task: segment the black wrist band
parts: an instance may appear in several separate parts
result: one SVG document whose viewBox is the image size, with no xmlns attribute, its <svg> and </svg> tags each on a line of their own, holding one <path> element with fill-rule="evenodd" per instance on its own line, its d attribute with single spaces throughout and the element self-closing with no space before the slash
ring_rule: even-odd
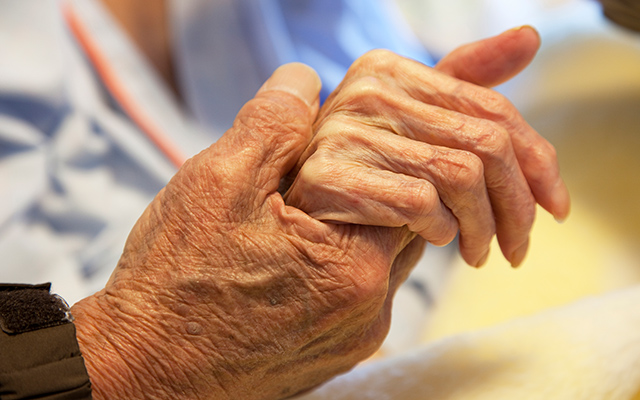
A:
<svg viewBox="0 0 640 400">
<path fill-rule="evenodd" d="M 66 303 L 60 296 L 50 294 L 51 283 L 36 285 L 6 284 L 0 284 L 0 327 L 6 334 L 17 334 L 59 325 L 71 322 L 71 317 Z"/>
<path fill-rule="evenodd" d="M 0 285 L 0 400 L 33 399 L 68 400 L 91 399 L 91 384 L 79 349 L 74 325 L 66 303 L 59 296 L 50 294 L 50 283 L 41 285 Z"/>
</svg>

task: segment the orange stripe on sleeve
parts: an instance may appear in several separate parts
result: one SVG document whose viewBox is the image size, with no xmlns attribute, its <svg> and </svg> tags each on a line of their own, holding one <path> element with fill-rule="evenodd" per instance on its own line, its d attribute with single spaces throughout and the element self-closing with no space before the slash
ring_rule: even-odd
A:
<svg viewBox="0 0 640 400">
<path fill-rule="evenodd" d="M 177 169 L 187 160 L 178 147 L 162 130 L 136 103 L 127 89 L 120 80 L 105 56 L 76 13 L 68 2 L 62 2 L 62 11 L 67 24 L 92 63 L 96 71 L 111 94 L 131 119 L 170 161 Z"/>
</svg>

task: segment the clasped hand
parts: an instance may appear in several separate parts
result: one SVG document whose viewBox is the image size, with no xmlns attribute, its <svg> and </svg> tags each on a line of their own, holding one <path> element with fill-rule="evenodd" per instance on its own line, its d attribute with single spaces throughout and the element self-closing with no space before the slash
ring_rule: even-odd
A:
<svg viewBox="0 0 640 400">
<path fill-rule="evenodd" d="M 462 255 L 473 265 L 480 264 L 495 231 L 507 258 L 515 264 L 521 261 L 520 248 L 526 244 L 536 201 L 560 219 L 568 214 L 568 195 L 559 177 L 553 148 L 532 129 L 505 99 L 479 85 L 489 86 L 510 77 L 527 64 L 537 49 L 538 37 L 532 29 L 521 29 L 457 50 L 433 69 L 382 51 L 371 52 L 356 62 L 339 88 L 318 112 L 319 79 L 312 70 L 299 64 L 281 66 L 239 113 L 233 127 L 215 144 L 187 162 L 148 207 L 130 234 L 118 265 L 105 289 L 73 306 L 79 340 L 97 398 L 238 399 L 275 399 L 293 396 L 353 367 L 377 349 L 388 330 L 393 293 L 415 264 L 426 241 L 439 245 L 449 242 L 459 230 Z"/>
<path fill-rule="evenodd" d="M 447 245 L 460 231 L 460 252 L 469 265 L 480 266 L 487 260 L 490 241 L 496 233 L 504 255 L 514 267 L 523 262 L 537 202 L 562 221 L 568 215 L 569 197 L 559 172 L 554 148 L 528 124 L 506 98 L 485 87 L 500 83 L 528 64 L 537 49 L 537 37 L 531 28 L 524 28 L 456 50 L 433 69 L 383 50 L 369 52 L 354 64 L 341 84 L 324 106 L 314 126 L 316 134 L 298 162 L 294 174 L 297 178 L 286 199 L 318 220 L 393 227 L 406 226 L 432 244 Z"/>
</svg>

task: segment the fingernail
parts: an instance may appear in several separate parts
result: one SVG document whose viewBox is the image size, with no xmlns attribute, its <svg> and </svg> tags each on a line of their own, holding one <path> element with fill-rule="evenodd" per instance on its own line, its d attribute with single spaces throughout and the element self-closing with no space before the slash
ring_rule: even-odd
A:
<svg viewBox="0 0 640 400">
<path fill-rule="evenodd" d="M 509 31 L 518 31 L 524 29 L 530 29 L 539 34 L 536 28 L 528 24 L 524 24 L 524 25 L 517 26 L 508 30 Z"/>
<path fill-rule="evenodd" d="M 484 254 L 479 260 L 476 264 L 475 267 L 478 268 L 483 267 L 481 266 L 485 265 L 488 260 L 489 255 L 490 251 L 488 248 L 487 250 Z"/>
<path fill-rule="evenodd" d="M 525 29 L 529 29 L 533 31 L 538 37 L 539 39 L 541 38 L 540 34 L 537 29 L 530 25 L 526 24 L 525 25 L 517 26 L 506 31 L 509 32 L 516 32 Z"/>
<path fill-rule="evenodd" d="M 308 105 L 312 105 L 317 102 L 321 86 L 321 82 L 319 76 L 311 67 L 301 63 L 290 63 L 279 67 L 263 85 L 259 90 L 258 93 L 269 91 L 283 91 L 294 95 L 302 100 Z"/>
<path fill-rule="evenodd" d="M 524 260 L 526 256 L 528 250 L 529 244 L 529 239 L 527 239 L 521 246 L 512 253 L 510 259 L 511 265 L 514 269 L 520 266 Z"/>
</svg>

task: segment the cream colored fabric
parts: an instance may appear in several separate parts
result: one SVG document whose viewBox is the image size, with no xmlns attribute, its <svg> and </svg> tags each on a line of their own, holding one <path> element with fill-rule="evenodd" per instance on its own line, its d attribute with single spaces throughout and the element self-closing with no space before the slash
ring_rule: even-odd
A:
<svg viewBox="0 0 640 400">
<path fill-rule="evenodd" d="M 301 398 L 305 400 L 331 399 L 336 400 L 460 400 L 533 399 L 578 400 L 606 399 L 611 400 L 633 399 L 640 389 L 640 287 L 607 296 L 585 300 L 568 307 L 543 313 L 531 318 L 520 319 L 485 330 L 449 337 L 408 355 L 367 364 L 344 376 L 338 378 L 313 393 Z"/>
</svg>

